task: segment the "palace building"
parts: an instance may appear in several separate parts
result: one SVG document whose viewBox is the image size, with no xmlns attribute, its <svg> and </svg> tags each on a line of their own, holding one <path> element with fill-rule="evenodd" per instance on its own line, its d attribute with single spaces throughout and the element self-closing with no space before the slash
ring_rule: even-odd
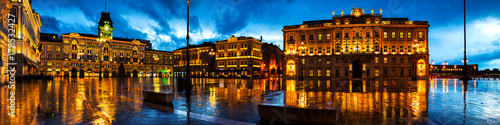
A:
<svg viewBox="0 0 500 125">
<path fill-rule="evenodd" d="M 209 42 L 204 42 L 204 43 L 197 45 L 190 45 L 189 47 L 190 59 L 190 67 L 191 77 L 214 77 L 215 55 L 215 46 L 213 43 Z M 187 58 L 186 60 L 187 49 L 188 48 L 184 47 L 173 51 L 174 55 L 174 76 L 177 77 L 185 77 Z"/>
<path fill-rule="evenodd" d="M 216 59 L 215 57 L 216 62 L 215 67 L 216 65 L 216 77 L 230 77 L 234 78 L 236 77 L 240 77 L 252 78 L 259 77 L 261 73 L 261 65 L 263 65 L 262 60 L 262 41 L 256 39 L 252 37 L 237 37 L 233 36 L 226 40 L 217 41 L 215 44 L 216 52 Z"/>
<path fill-rule="evenodd" d="M 51 76 L 78 76 L 82 77 L 86 76 L 91 77 L 114 77 L 118 76 L 125 77 L 165 77 L 172 76 L 173 72 L 173 53 L 166 51 L 152 50 L 150 40 L 133 39 L 113 37 L 113 32 L 115 29 L 109 12 L 101 12 L 101 17 L 98 23 L 98 35 L 75 33 L 62 34 L 61 36 L 54 34 L 42 34 L 41 37 L 42 46 L 41 65 L 44 74 Z"/>
<path fill-rule="evenodd" d="M 427 21 L 411 21 L 407 18 L 386 18 L 382 16 L 382 8 L 379 13 L 375 14 L 372 8 L 371 13 L 366 14 L 363 9 L 356 7 L 351 10 L 350 14 L 344 14 L 343 9 L 339 16 L 332 12 L 332 18 L 325 20 L 305 21 L 299 25 L 284 26 L 283 30 L 285 58 L 284 64 L 286 67 L 284 71 L 285 78 L 292 79 L 409 79 L 413 78 L 420 79 L 424 79 L 429 77 L 428 30 L 429 25 Z"/>
<path fill-rule="evenodd" d="M 6 74 L 8 63 L 16 64 L 16 76 L 19 77 L 39 74 L 40 52 L 39 53 L 40 40 L 39 38 L 41 23 L 39 14 L 35 12 L 35 10 L 31 8 L 32 6 L 32 2 L 27 0 L 0 0 L 0 7 L 1 11 L 0 22 L 0 56 L 0 60 L 1 74 Z M 8 43 L 11 38 L 15 44 L 15 48 L 13 48 L 15 55 L 13 54 L 14 60 L 8 60 Z M 8 34 L 14 34 L 12 36 Z"/>
</svg>

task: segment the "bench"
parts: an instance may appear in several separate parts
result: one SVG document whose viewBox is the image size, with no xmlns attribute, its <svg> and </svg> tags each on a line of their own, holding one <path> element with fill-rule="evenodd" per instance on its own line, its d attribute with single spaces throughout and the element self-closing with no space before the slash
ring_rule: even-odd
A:
<svg viewBox="0 0 500 125">
<path fill-rule="evenodd" d="M 175 95 L 174 93 L 158 92 L 147 90 L 143 90 L 143 101 L 145 101 L 158 104 L 171 104 L 175 97 Z"/>
</svg>

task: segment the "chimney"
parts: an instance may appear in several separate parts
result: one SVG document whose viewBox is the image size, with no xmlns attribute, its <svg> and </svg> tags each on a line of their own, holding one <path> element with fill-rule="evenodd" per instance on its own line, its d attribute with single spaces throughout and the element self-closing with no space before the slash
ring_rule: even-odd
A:
<svg viewBox="0 0 500 125">
<path fill-rule="evenodd" d="M 260 42 L 262 42 L 262 36 L 260 36 Z"/>
</svg>

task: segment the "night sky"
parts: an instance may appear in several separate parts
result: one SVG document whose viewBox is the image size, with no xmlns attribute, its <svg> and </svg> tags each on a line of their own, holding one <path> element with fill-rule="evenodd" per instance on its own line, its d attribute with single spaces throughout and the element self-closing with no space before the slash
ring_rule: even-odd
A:
<svg viewBox="0 0 500 125">
<path fill-rule="evenodd" d="M 226 39 L 232 35 L 241 36 L 249 36 L 257 38 L 263 37 L 264 42 L 273 43 L 282 47 L 283 34 L 281 30 L 283 26 L 300 24 L 304 21 L 313 20 L 331 19 L 332 9 L 339 15 L 341 10 L 345 10 L 345 14 L 349 14 L 351 9 L 357 6 L 364 9 L 368 14 L 373 7 L 375 13 L 379 13 L 379 9 L 383 8 L 383 17 L 406 17 L 413 21 L 428 21 L 430 25 L 429 31 L 430 59 L 434 60 L 435 64 L 441 64 L 446 60 L 450 65 L 460 64 L 463 57 L 463 0 L 396 0 L 372 1 L 347 0 L 337 1 L 326 0 L 322 1 L 318 0 L 190 0 L 190 35 L 192 43 L 196 44 L 207 41 L 214 41 Z M 111 13 L 111 17 L 114 23 L 114 37 L 150 39 L 155 49 L 171 51 L 186 45 L 186 0 L 108 0 L 106 9 Z M 500 7 L 500 0 L 467 0 L 467 34 L 469 63 L 479 64 L 479 69 L 496 68 L 500 67 Z M 32 8 L 41 15 L 42 27 L 42 32 L 60 34 L 73 32 L 91 34 L 97 34 L 97 23 L 100 17 L 100 13 L 105 10 L 105 0 L 34 0 Z"/>
</svg>

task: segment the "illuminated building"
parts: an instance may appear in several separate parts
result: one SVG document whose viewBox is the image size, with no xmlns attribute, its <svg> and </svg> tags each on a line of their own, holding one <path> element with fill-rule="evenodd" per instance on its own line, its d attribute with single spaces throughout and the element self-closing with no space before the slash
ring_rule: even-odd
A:
<svg viewBox="0 0 500 125">
<path fill-rule="evenodd" d="M 0 71 L 1 69 L 0 74 L 5 74 L 7 73 L 8 59 L 8 40 L 9 40 L 8 36 L 9 32 L 8 31 L 9 27 L 8 26 L 9 22 L 7 21 L 8 19 L 8 14 L 9 14 L 12 7 L 12 4 L 10 0 L 0 0 L 0 10 L 1 14 L 0 19 Z M 6 82 L 8 78 L 8 75 L 2 75 L 0 78 L 0 84 L 2 84 Z"/>
<path fill-rule="evenodd" d="M 283 59 L 284 55 L 282 50 L 277 46 L 272 44 L 264 43 L 262 45 L 262 63 L 264 64 L 261 68 L 261 76 L 265 77 L 276 78 L 281 78 L 280 76 L 282 73 L 282 69 Z"/>
<path fill-rule="evenodd" d="M 40 54 L 39 49 L 40 43 L 39 36 L 41 24 L 40 18 L 39 14 L 32 9 L 32 5 L 31 1 L 25 0 L 0 0 L 1 12 L 2 16 L 0 17 L 1 23 L 0 30 L 1 28 L 0 39 L 1 43 L 0 54 L 1 58 L 2 74 L 5 74 L 7 66 L 7 55 L 8 51 L 7 42 L 8 38 L 9 22 L 14 24 L 12 29 L 13 31 L 16 48 L 15 49 L 15 59 L 12 63 L 16 63 L 16 76 L 39 75 L 39 66 L 40 60 L 39 58 Z M 15 21 L 8 21 L 9 18 Z M 14 16 L 8 17 L 10 14 Z"/>
<path fill-rule="evenodd" d="M 103 11 L 97 27 L 99 35 L 73 33 L 63 34 L 59 36 L 56 34 L 42 34 L 41 39 L 43 45 L 41 49 L 42 53 L 41 58 L 41 65 L 44 74 L 51 76 L 85 76 L 96 77 L 100 75 L 104 77 L 113 77 L 121 75 L 133 77 L 154 77 L 158 76 L 165 77 L 172 75 L 173 52 L 153 50 L 149 40 L 121 38 L 113 37 L 113 30 L 115 30 L 109 12 Z M 123 68 L 119 66 L 123 64 Z"/>
<path fill-rule="evenodd" d="M 430 69 L 429 72 L 431 77 L 451 77 L 458 78 L 462 75 L 463 71 L 464 65 L 430 65 Z M 478 64 L 470 64 L 468 65 L 469 75 L 473 76 L 477 75 L 478 71 Z"/>
<path fill-rule="evenodd" d="M 215 46 L 213 43 L 209 42 L 204 42 L 204 43 L 197 45 L 191 45 L 189 46 L 190 58 L 190 65 L 191 77 L 213 77 L 214 75 L 215 59 L 215 53 L 214 48 L 215 50 Z M 186 67 L 186 57 L 187 51 L 186 47 L 184 47 L 173 51 L 174 55 L 174 76 L 177 77 L 184 77 L 186 72 L 185 73 Z"/>
<path fill-rule="evenodd" d="M 261 63 L 262 61 L 262 51 L 261 53 L 262 46 L 262 42 L 252 37 L 237 37 L 233 36 L 226 40 L 217 41 L 215 44 L 216 52 L 216 71 L 218 77 L 248 77 L 246 78 L 254 77 L 258 77 L 260 74 L 260 68 L 265 64 Z"/>
<path fill-rule="evenodd" d="M 372 14 L 365 14 L 363 9 L 357 7 L 352 9 L 351 14 L 347 15 L 336 15 L 332 12 L 333 16 L 332 19 L 311 21 L 305 21 L 300 25 L 294 25 L 286 26 L 282 29 L 283 33 L 285 50 L 285 60 L 284 65 L 286 65 L 284 72 L 285 78 L 294 79 L 304 78 L 305 79 L 328 79 L 332 78 L 341 79 L 408 79 L 412 78 L 423 79 L 428 78 L 429 65 L 428 40 L 428 27 L 430 26 L 427 21 L 409 21 L 408 18 L 386 18 L 382 17 L 382 11 L 378 14 L 374 14 L 372 9 Z"/>
</svg>

